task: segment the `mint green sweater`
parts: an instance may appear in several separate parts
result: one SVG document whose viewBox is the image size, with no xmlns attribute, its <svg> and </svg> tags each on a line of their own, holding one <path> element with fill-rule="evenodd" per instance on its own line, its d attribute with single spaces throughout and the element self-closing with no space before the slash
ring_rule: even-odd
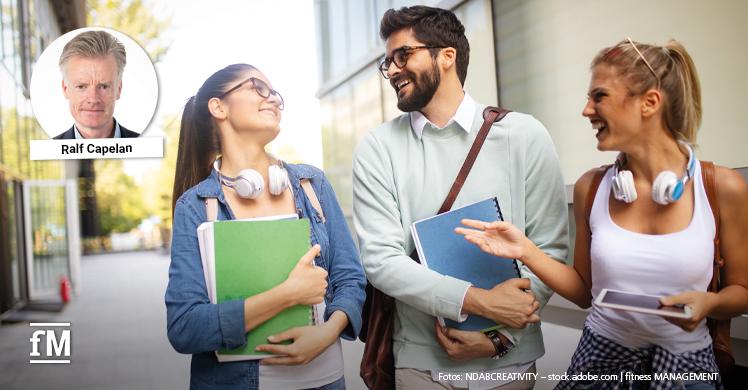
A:
<svg viewBox="0 0 748 390">
<path fill-rule="evenodd" d="M 535 360 L 545 353 L 539 324 L 529 325 L 523 330 L 509 330 L 518 342 L 517 347 L 501 359 L 478 359 L 460 363 L 450 360 L 434 336 L 434 316 L 440 316 L 457 321 L 468 283 L 427 269 L 411 260 L 408 255 L 414 248 L 410 227 L 413 222 L 434 215 L 445 198 L 482 123 L 481 113 L 485 106 L 478 105 L 470 132 L 466 132 L 455 122 L 442 129 L 427 125 L 420 140 L 411 129 L 409 115 L 405 114 L 381 125 L 366 136 L 356 150 L 353 167 L 354 223 L 359 240 L 363 265 L 370 283 L 397 300 L 394 335 L 395 367 L 443 371 L 486 371 Z M 500 123 L 494 124 L 469 176 L 454 204 L 455 208 L 494 196 L 498 197 L 504 218 L 522 230 L 539 248 L 555 259 L 566 260 L 568 247 L 568 218 L 564 184 L 557 156 L 551 138 L 542 124 L 530 115 L 510 112 Z M 522 276 L 531 279 L 533 292 L 543 306 L 553 293 L 524 264 L 521 268 Z"/>
</svg>

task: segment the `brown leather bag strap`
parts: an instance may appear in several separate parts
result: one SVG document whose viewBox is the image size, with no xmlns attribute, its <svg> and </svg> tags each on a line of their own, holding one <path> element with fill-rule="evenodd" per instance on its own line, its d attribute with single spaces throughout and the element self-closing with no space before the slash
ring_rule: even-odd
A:
<svg viewBox="0 0 748 390">
<path fill-rule="evenodd" d="M 465 182 L 468 175 L 471 170 L 491 127 L 493 123 L 498 122 L 504 118 L 511 111 L 501 108 L 489 106 L 483 111 L 484 121 L 452 186 L 437 214 L 440 214 L 450 210 L 460 191 Z"/>
<path fill-rule="evenodd" d="M 715 176 L 715 167 L 713 162 L 705 161 L 701 161 L 702 178 L 707 198 L 713 214 L 715 225 L 714 248 L 713 275 L 709 287 L 709 291 L 715 292 L 719 291 L 721 285 L 720 268 L 724 266 L 724 260 L 721 255 L 719 235 L 720 229 L 720 212 L 719 203 L 717 197 L 717 188 Z"/>
<path fill-rule="evenodd" d="M 705 190 L 715 221 L 715 235 L 714 239 L 715 247 L 715 263 L 721 268 L 724 264 L 724 258 L 723 260 L 719 249 L 720 223 L 720 209 L 717 197 L 717 186 L 715 176 L 715 167 L 713 162 L 707 161 L 701 161 L 702 177 L 704 184 Z"/>
<path fill-rule="evenodd" d="M 589 222 L 591 211 L 597 191 L 602 180 L 607 170 L 613 165 L 611 164 L 599 167 L 593 176 L 592 181 L 588 190 L 586 199 L 585 200 L 585 220 L 589 229 Z"/>
</svg>

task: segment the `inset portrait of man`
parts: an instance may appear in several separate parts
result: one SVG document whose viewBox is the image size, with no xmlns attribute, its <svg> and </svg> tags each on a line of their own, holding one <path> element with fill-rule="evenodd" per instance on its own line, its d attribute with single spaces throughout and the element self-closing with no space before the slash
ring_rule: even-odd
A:
<svg viewBox="0 0 748 390">
<path fill-rule="evenodd" d="M 122 77 L 127 60 L 125 46 L 112 35 L 105 31 L 86 31 L 76 36 L 65 45 L 59 59 L 59 65 L 62 76 L 62 89 L 64 96 L 68 101 L 70 113 L 74 119 L 73 126 L 53 138 L 58 139 L 130 138 L 139 137 L 139 133 L 127 129 L 114 118 L 114 109 L 123 87 Z"/>
</svg>

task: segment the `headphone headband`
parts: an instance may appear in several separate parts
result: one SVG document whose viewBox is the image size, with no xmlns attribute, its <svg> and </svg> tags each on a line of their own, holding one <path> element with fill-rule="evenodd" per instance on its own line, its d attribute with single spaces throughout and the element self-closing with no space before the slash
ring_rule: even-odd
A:
<svg viewBox="0 0 748 390">
<path fill-rule="evenodd" d="M 264 189 L 265 185 L 265 179 L 260 173 L 252 169 L 242 169 L 236 177 L 231 177 L 223 174 L 220 170 L 220 165 L 221 158 L 219 157 L 213 162 L 213 169 L 218 173 L 220 183 L 234 189 L 239 196 L 243 198 L 254 199 L 260 196 Z M 279 195 L 283 193 L 285 189 L 290 188 L 290 181 L 282 160 L 273 157 L 276 162 L 268 167 L 268 184 L 271 195 Z"/>
<path fill-rule="evenodd" d="M 655 202 L 662 205 L 666 205 L 678 200 L 684 192 L 686 184 L 695 174 L 696 161 L 693 149 L 688 143 L 679 140 L 678 143 L 688 150 L 688 160 L 684 174 L 680 179 L 674 172 L 667 170 L 659 173 L 652 184 L 652 197 Z M 637 198 L 635 185 L 631 171 L 623 169 L 627 163 L 626 155 L 620 152 L 615 161 L 615 174 L 613 178 L 612 185 L 613 194 L 616 199 L 629 203 L 634 202 Z"/>
</svg>

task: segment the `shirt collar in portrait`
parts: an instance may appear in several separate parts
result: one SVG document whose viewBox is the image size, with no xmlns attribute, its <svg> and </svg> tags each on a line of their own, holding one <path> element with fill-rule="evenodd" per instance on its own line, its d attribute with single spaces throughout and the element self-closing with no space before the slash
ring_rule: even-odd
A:
<svg viewBox="0 0 748 390">
<path fill-rule="evenodd" d="M 121 133 L 120 126 L 116 120 L 114 120 L 115 127 L 114 136 L 113 138 L 121 138 Z M 80 133 L 76 125 L 74 123 L 74 129 L 75 139 L 84 139 L 84 138 Z"/>
<path fill-rule="evenodd" d="M 431 122 L 419 111 L 414 111 L 409 113 L 410 117 L 411 128 L 418 139 L 420 139 L 426 125 L 430 125 L 435 128 L 442 129 L 450 125 L 455 122 L 464 130 L 468 133 L 470 132 L 474 120 L 475 112 L 477 108 L 477 104 L 467 92 L 465 92 L 464 96 L 453 117 L 449 120 L 445 126 L 440 128 Z"/>
</svg>

